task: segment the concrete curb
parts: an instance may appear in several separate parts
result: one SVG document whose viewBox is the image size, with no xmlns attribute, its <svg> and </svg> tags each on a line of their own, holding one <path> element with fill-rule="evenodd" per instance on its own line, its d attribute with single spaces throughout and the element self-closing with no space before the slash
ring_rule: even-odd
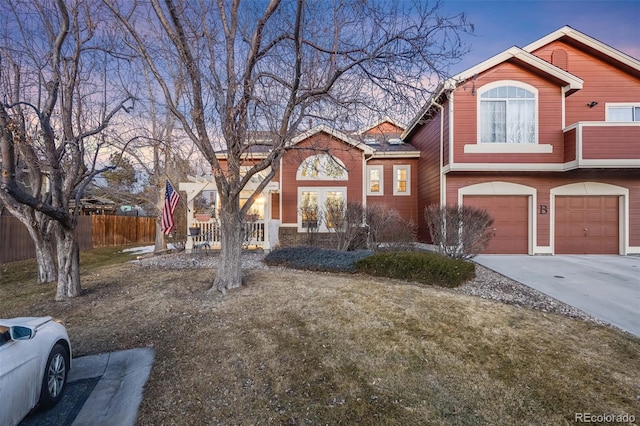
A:
<svg viewBox="0 0 640 426">
<path fill-rule="evenodd" d="M 155 356 L 155 350 L 151 348 L 141 348 L 84 357 L 74 359 L 68 380 L 70 382 L 84 379 L 101 377 L 73 423 L 73 426 L 113 425 L 121 426 L 134 425 L 137 417 L 138 408 L 142 399 L 143 389 L 151 370 Z"/>
</svg>

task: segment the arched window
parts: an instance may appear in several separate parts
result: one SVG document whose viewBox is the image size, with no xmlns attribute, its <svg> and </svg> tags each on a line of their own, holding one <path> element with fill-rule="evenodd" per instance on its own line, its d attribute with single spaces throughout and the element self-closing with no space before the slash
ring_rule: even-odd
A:
<svg viewBox="0 0 640 426">
<path fill-rule="evenodd" d="M 348 173 L 344 164 L 341 160 L 326 154 L 319 154 L 317 155 L 313 155 L 307 158 L 302 162 L 297 171 L 297 180 L 348 180 Z"/>
<path fill-rule="evenodd" d="M 537 144 L 537 91 L 533 87 L 517 82 L 498 82 L 479 89 L 479 143 L 488 143 Z"/>
</svg>

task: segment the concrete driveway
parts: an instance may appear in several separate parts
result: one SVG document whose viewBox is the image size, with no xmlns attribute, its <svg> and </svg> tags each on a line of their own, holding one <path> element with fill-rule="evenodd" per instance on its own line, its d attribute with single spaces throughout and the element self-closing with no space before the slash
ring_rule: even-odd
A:
<svg viewBox="0 0 640 426">
<path fill-rule="evenodd" d="M 640 337 L 640 256 L 561 255 L 549 256 L 505 255 L 480 255 L 473 259 L 478 263 L 512 279 L 542 292 L 556 299 L 579 309 L 619 328 Z"/>
<path fill-rule="evenodd" d="M 151 348 L 139 348 L 74 358 L 68 378 L 68 387 L 59 403 L 49 411 L 37 411 L 29 415 L 21 422 L 19 426 L 92 426 L 96 425 L 109 426 L 133 426 L 136 422 L 139 404 L 142 400 L 144 386 L 150 373 L 155 357 L 155 350 Z"/>
</svg>

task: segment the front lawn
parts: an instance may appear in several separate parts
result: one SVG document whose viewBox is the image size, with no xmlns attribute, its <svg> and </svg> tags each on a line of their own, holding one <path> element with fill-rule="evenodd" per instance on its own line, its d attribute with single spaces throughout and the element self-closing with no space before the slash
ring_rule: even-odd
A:
<svg viewBox="0 0 640 426">
<path fill-rule="evenodd" d="M 130 263 L 98 264 L 83 268 L 83 297 L 61 303 L 53 302 L 54 284 L 39 285 L 25 272 L 26 263 L 3 265 L 0 286 L 0 316 L 52 315 L 65 321 L 77 356 L 147 346 L 156 348 L 156 358 L 137 420 L 139 425 L 185 424 L 382 424 L 413 425 L 436 424 L 485 425 L 508 424 L 575 424 L 576 413 L 631 414 L 640 419 L 640 340 L 612 328 L 463 295 L 447 289 L 361 275 L 276 269 L 249 270 L 243 287 L 223 295 L 207 292 L 214 270 L 150 268 Z M 7 280 L 15 266 L 24 271 Z"/>
</svg>

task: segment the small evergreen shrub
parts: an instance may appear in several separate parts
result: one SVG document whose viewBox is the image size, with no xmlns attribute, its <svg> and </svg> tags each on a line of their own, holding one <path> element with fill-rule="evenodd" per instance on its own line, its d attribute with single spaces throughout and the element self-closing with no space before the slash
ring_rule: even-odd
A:
<svg viewBox="0 0 640 426">
<path fill-rule="evenodd" d="M 291 268 L 317 271 L 336 272 L 356 272 L 355 262 L 373 254 L 373 252 L 367 250 L 345 251 L 341 251 L 308 246 L 295 246 L 293 247 L 286 247 L 272 251 L 265 256 L 264 261 L 267 265 L 283 266 Z"/>
<path fill-rule="evenodd" d="M 452 288 L 459 286 L 476 275 L 473 263 L 458 259 L 454 259 L 434 253 L 424 252 L 380 252 L 356 262 L 357 271 L 375 276 L 380 276 L 418 282 L 431 285 L 435 285 Z"/>
</svg>

